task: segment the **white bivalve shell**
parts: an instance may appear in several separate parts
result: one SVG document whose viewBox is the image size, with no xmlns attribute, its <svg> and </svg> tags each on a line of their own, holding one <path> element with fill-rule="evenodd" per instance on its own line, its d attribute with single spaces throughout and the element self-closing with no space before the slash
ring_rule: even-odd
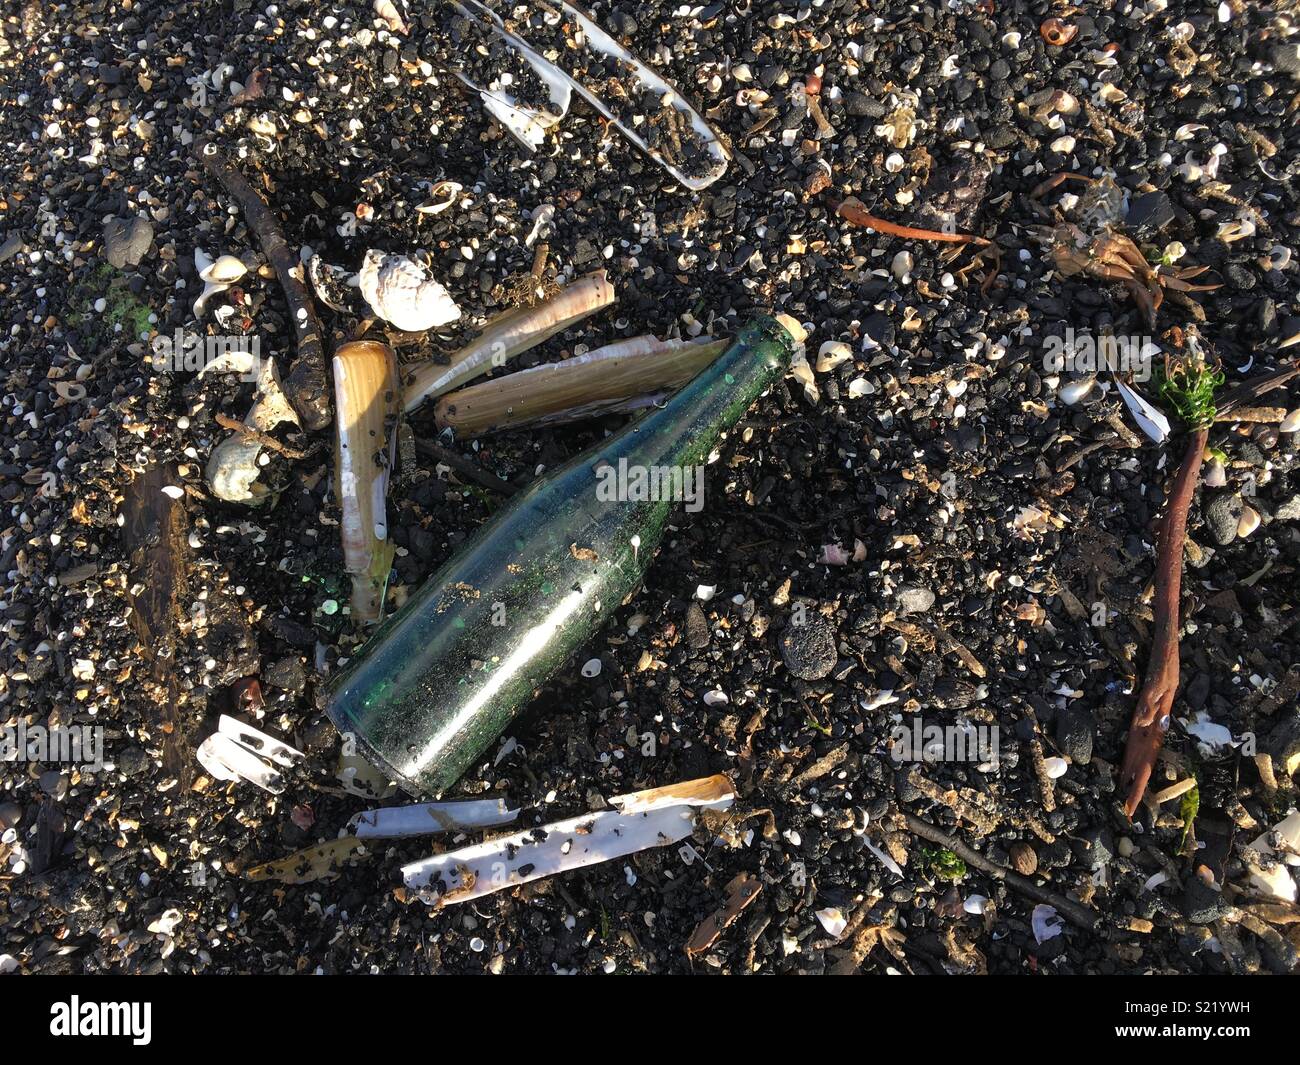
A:
<svg viewBox="0 0 1300 1065">
<path fill-rule="evenodd" d="M 361 293 L 378 316 L 407 332 L 420 332 L 455 321 L 460 317 L 460 310 L 443 285 L 431 278 L 421 266 L 405 256 L 388 254 L 374 249 L 367 251 L 359 276 Z"/>
</svg>

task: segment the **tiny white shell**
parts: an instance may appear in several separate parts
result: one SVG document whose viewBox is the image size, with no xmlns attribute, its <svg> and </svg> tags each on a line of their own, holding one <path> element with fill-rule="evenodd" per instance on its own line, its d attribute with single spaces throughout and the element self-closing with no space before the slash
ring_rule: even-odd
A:
<svg viewBox="0 0 1300 1065">
<path fill-rule="evenodd" d="M 1287 413 L 1279 425 L 1277 430 L 1281 433 L 1293 433 L 1300 430 L 1300 408 L 1296 408 Z"/>
<path fill-rule="evenodd" d="M 704 703 L 709 706 L 717 706 L 726 705 L 730 702 L 728 694 L 719 689 L 714 689 L 704 694 L 703 699 Z"/>
<path fill-rule="evenodd" d="M 894 152 L 887 157 L 884 163 L 885 169 L 891 173 L 898 173 L 904 168 L 905 162 L 901 154 Z"/>
<path fill-rule="evenodd" d="M 601 659 L 594 658 L 587 661 L 583 666 L 581 672 L 584 677 L 589 678 L 593 678 L 597 676 L 601 673 L 603 666 Z"/>
<path fill-rule="evenodd" d="M 1080 402 L 1092 392 L 1096 384 L 1094 375 L 1087 376 L 1064 384 L 1058 389 L 1058 396 L 1063 404 L 1072 406 Z"/>
<path fill-rule="evenodd" d="M 1237 533 L 1238 537 L 1243 538 L 1250 536 L 1259 527 L 1261 520 L 1259 513 L 1253 508 L 1247 505 L 1243 509 L 1238 522 Z"/>
<path fill-rule="evenodd" d="M 865 378 L 859 377 L 849 383 L 848 388 L 848 394 L 850 398 L 856 399 L 866 395 L 872 394 L 875 390 L 874 386 Z"/>
<path fill-rule="evenodd" d="M 1058 757 L 1049 757 L 1044 760 L 1044 767 L 1049 778 L 1056 779 L 1064 775 L 1068 768 L 1068 764 L 1065 759 Z"/>
<path fill-rule="evenodd" d="M 818 372 L 827 372 L 844 362 L 852 359 L 853 355 L 850 345 L 842 341 L 827 341 L 821 345 L 818 354 L 816 368 Z"/>
<path fill-rule="evenodd" d="M 1065 135 L 1052 141 L 1050 146 L 1053 151 L 1063 154 L 1067 154 L 1072 153 L 1076 145 L 1076 138 L 1070 135 Z"/>
<path fill-rule="evenodd" d="M 828 935 L 837 940 L 843 933 L 847 926 L 847 919 L 838 907 L 829 907 L 815 912 L 816 916 Z"/>
<path fill-rule="evenodd" d="M 1207 465 L 1203 480 L 1204 484 L 1209 487 L 1222 487 L 1226 485 L 1226 470 L 1223 462 L 1213 457 Z"/>
</svg>

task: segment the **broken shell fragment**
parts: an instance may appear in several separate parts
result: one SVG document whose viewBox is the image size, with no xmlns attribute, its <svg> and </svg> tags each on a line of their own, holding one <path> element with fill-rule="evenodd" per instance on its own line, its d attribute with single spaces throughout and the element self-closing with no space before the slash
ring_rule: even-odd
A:
<svg viewBox="0 0 1300 1065">
<path fill-rule="evenodd" d="M 395 432 L 398 409 L 396 360 L 394 351 L 386 344 L 361 340 L 341 346 L 332 360 L 337 418 L 337 490 L 342 513 L 341 530 L 345 567 L 353 582 L 352 615 L 363 623 L 378 620 L 395 551 L 387 535 L 386 496 L 389 474 L 395 459 Z"/>
<path fill-rule="evenodd" d="M 1058 396 L 1062 403 L 1071 406 L 1077 404 L 1090 395 L 1096 384 L 1095 376 L 1089 375 L 1088 376 L 1063 384 L 1058 391 Z"/>
<path fill-rule="evenodd" d="M 1237 529 L 1237 537 L 1242 538 L 1250 536 L 1259 526 L 1261 521 L 1260 514 L 1252 507 L 1245 505 L 1239 518 Z"/>
<path fill-rule="evenodd" d="M 431 278 L 423 267 L 405 256 L 389 254 L 374 249 L 367 251 L 359 275 L 361 292 L 377 316 L 407 332 L 421 332 L 458 320 L 461 311 L 443 285 Z"/>
<path fill-rule="evenodd" d="M 1209 487 L 1223 487 L 1227 484 L 1226 470 L 1223 462 L 1219 458 L 1213 457 L 1207 465 L 1203 480 L 1204 484 Z"/>
<path fill-rule="evenodd" d="M 1051 46 L 1060 47 L 1069 43 L 1076 35 L 1079 29 L 1076 25 L 1064 22 L 1057 18 L 1048 18 L 1040 24 L 1040 34 L 1045 42 Z"/>
<path fill-rule="evenodd" d="M 461 183 L 449 180 L 442 180 L 431 185 L 424 201 L 415 208 L 418 213 L 429 215 L 435 215 L 444 211 L 453 206 L 464 187 Z"/>
<path fill-rule="evenodd" d="M 235 431 L 212 450 L 205 471 L 214 496 L 224 501 L 256 505 L 266 500 L 269 491 L 257 481 L 261 470 L 258 460 L 263 446 L 254 437 Z M 259 433 L 267 433 L 283 422 L 300 423 L 281 387 L 274 361 L 270 358 L 260 361 L 257 397 L 244 423 Z"/>
<path fill-rule="evenodd" d="M 820 346 L 816 366 L 817 372 L 828 372 L 843 363 L 852 359 L 853 355 L 851 347 L 843 341 L 827 341 Z"/>
<path fill-rule="evenodd" d="M 1278 433 L 1293 433 L 1300 430 L 1300 408 L 1295 408 L 1286 414 L 1278 426 Z"/>
<path fill-rule="evenodd" d="M 200 278 L 206 282 L 212 282 L 229 285 L 240 279 L 248 270 L 239 258 L 225 253 L 201 271 Z"/>
</svg>

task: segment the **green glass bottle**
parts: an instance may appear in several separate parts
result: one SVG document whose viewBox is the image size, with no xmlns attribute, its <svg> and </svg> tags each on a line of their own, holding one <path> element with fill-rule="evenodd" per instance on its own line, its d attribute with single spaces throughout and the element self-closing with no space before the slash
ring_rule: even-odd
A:
<svg viewBox="0 0 1300 1065">
<path fill-rule="evenodd" d="M 716 360 L 660 407 L 538 480 L 485 525 L 386 622 L 329 685 L 327 711 L 333 722 L 379 769 L 414 795 L 438 795 L 455 782 L 508 726 L 550 676 L 603 625 L 640 582 L 676 505 L 694 509 L 706 459 L 721 436 L 787 368 L 803 333 L 796 321 L 785 316 L 751 321 Z"/>
</svg>

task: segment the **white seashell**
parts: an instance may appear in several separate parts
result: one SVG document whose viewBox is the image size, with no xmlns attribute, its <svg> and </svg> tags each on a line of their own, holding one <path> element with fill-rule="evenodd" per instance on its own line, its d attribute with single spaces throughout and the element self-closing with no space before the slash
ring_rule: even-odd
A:
<svg viewBox="0 0 1300 1065">
<path fill-rule="evenodd" d="M 960 379 L 950 380 L 945 383 L 945 389 L 948 395 L 953 398 L 958 398 L 966 392 L 968 387 L 968 382 L 963 378 Z"/>
<path fill-rule="evenodd" d="M 1247 505 L 1243 509 L 1238 522 L 1237 533 L 1239 538 L 1249 537 L 1259 527 L 1261 520 L 1259 513 L 1253 508 Z"/>
<path fill-rule="evenodd" d="M 1280 245 L 1274 245 L 1270 250 L 1266 258 L 1260 259 L 1260 265 L 1267 270 L 1285 270 L 1289 265 L 1292 258 L 1292 253 L 1290 248 Z"/>
<path fill-rule="evenodd" d="M 1049 757 L 1044 760 L 1044 768 L 1049 778 L 1056 779 L 1064 775 L 1068 768 L 1068 764 L 1065 759 L 1058 757 Z"/>
<path fill-rule="evenodd" d="M 275 121 L 270 114 L 264 112 L 252 116 L 246 124 L 253 133 L 269 137 L 275 136 L 278 131 Z"/>
<path fill-rule="evenodd" d="M 904 168 L 905 162 L 900 153 L 894 152 L 887 157 L 884 163 L 885 169 L 890 173 L 898 173 Z"/>
<path fill-rule="evenodd" d="M 1174 136 L 1176 140 L 1181 142 L 1191 140 L 1196 132 L 1209 129 L 1206 125 L 1195 123 L 1187 123 L 1180 126 L 1175 132 Z"/>
<path fill-rule="evenodd" d="M 206 282 L 210 282 L 229 285 L 240 279 L 248 271 L 242 261 L 233 255 L 226 254 L 221 256 L 200 272 L 200 278 Z"/>
<path fill-rule="evenodd" d="M 843 933 L 847 926 L 847 919 L 838 907 L 829 907 L 815 912 L 816 916 L 828 935 L 837 940 Z"/>
<path fill-rule="evenodd" d="M 699 584 L 695 592 L 695 598 L 704 601 L 708 601 L 712 599 L 716 593 L 716 586 Z"/>
<path fill-rule="evenodd" d="M 875 388 L 866 378 L 858 377 L 849 383 L 848 388 L 848 394 L 850 398 L 855 399 L 871 394 L 875 392 Z"/>
<path fill-rule="evenodd" d="M 1067 154 L 1072 153 L 1076 145 L 1076 138 L 1070 135 L 1066 135 L 1055 139 L 1051 142 L 1050 146 L 1053 151 L 1063 154 Z"/>
<path fill-rule="evenodd" d="M 1058 392 L 1058 396 L 1062 403 L 1071 406 L 1080 402 L 1092 392 L 1096 383 L 1095 376 L 1089 375 L 1085 377 L 1071 381 L 1061 386 Z"/>
<path fill-rule="evenodd" d="M 362 294 L 378 316 L 405 331 L 420 332 L 458 320 L 461 312 L 444 287 L 430 277 L 420 265 L 404 256 L 387 254 L 373 249 L 367 252 L 358 276 Z"/>
<path fill-rule="evenodd" d="M 443 212 L 453 206 L 464 187 L 461 183 L 449 180 L 442 180 L 430 186 L 425 201 L 415 208 L 418 213 L 428 215 L 434 215 Z"/>
<path fill-rule="evenodd" d="M 1004 34 L 1001 40 L 1004 45 L 1013 49 L 1018 49 L 1021 43 L 1022 37 L 1021 32 L 1012 30 Z"/>
<path fill-rule="evenodd" d="M 1127 95 L 1123 90 L 1112 84 L 1108 83 L 1104 83 L 1098 91 L 1102 100 L 1107 103 L 1116 103 L 1121 102 L 1127 99 Z"/>
<path fill-rule="evenodd" d="M 965 899 L 963 903 L 963 909 L 968 913 L 974 915 L 983 915 L 987 907 L 989 901 L 987 897 L 977 894 L 972 894 Z"/>
<path fill-rule="evenodd" d="M 1227 483 L 1225 466 L 1222 461 L 1213 457 L 1207 465 L 1203 480 L 1204 484 L 1209 487 L 1224 487 Z"/>
<path fill-rule="evenodd" d="M 586 678 L 593 678 L 597 676 L 601 673 L 603 666 L 602 661 L 598 658 L 594 658 L 587 661 L 583 666 L 581 670 L 582 676 Z"/>
<path fill-rule="evenodd" d="M 729 702 L 729 697 L 726 693 L 719 689 L 714 689 L 704 694 L 703 700 L 707 706 L 716 706 L 727 705 Z"/>
<path fill-rule="evenodd" d="M 1072 115 L 1078 112 L 1080 108 L 1078 99 L 1073 95 L 1067 92 L 1062 92 L 1060 97 L 1056 101 L 1054 105 L 1054 109 L 1057 113 L 1067 115 Z"/>
<path fill-rule="evenodd" d="M 752 80 L 752 71 L 748 64 L 742 63 L 732 68 L 731 73 L 732 77 L 738 82 L 745 83 Z"/>
<path fill-rule="evenodd" d="M 852 359 L 853 355 L 851 347 L 847 343 L 840 341 L 827 341 L 821 345 L 818 354 L 816 368 L 818 372 L 828 372 L 844 362 Z"/>
<path fill-rule="evenodd" d="M 895 255 L 891 264 L 891 271 L 897 280 L 904 283 L 909 279 L 910 272 L 914 265 L 914 258 L 908 250 L 902 250 Z"/>
<path fill-rule="evenodd" d="M 1300 408 L 1296 408 L 1287 413 L 1278 427 L 1279 433 L 1293 433 L 1300 430 Z"/>
</svg>

